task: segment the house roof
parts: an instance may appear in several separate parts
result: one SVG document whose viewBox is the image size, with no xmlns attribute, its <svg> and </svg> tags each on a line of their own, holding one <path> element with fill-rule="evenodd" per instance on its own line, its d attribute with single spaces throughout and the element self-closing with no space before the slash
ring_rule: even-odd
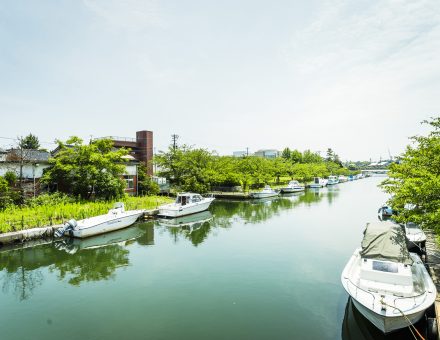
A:
<svg viewBox="0 0 440 340">
<path fill-rule="evenodd" d="M 6 161 L 10 161 L 12 162 L 20 160 L 21 157 L 23 157 L 23 160 L 27 161 L 40 162 L 48 162 L 48 161 L 50 154 L 49 152 L 40 150 L 26 149 L 22 150 L 18 149 L 9 149 L 8 151 L 7 149 Z"/>
</svg>

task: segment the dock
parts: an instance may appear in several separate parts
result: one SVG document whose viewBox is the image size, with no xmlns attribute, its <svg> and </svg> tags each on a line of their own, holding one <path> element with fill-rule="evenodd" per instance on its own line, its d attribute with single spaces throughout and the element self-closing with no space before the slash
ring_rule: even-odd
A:
<svg viewBox="0 0 440 340">
<path fill-rule="evenodd" d="M 235 199 L 242 200 L 251 199 L 249 193 L 237 192 L 210 192 L 209 194 L 216 198 L 227 199 Z"/>
<path fill-rule="evenodd" d="M 439 247 L 436 242 L 436 236 L 433 230 L 424 230 L 427 238 L 426 245 L 426 253 L 427 251 L 426 261 L 429 267 L 429 272 L 436 287 L 437 291 L 437 296 L 434 304 L 433 313 L 435 316 L 436 321 L 436 325 L 433 326 L 437 328 L 437 334 L 440 334 L 439 330 L 440 320 L 440 264 L 440 251 Z M 439 335 L 436 339 L 440 339 Z M 430 326 L 428 322 L 428 327 Z"/>
</svg>

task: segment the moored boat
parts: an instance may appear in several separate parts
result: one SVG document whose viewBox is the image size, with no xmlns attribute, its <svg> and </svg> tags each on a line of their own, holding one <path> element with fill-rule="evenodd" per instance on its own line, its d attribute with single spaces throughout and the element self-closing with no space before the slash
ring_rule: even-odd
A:
<svg viewBox="0 0 440 340">
<path fill-rule="evenodd" d="M 343 183 L 348 181 L 348 177 L 344 176 L 345 175 L 341 175 L 337 177 L 339 178 L 338 179 L 340 183 Z"/>
<path fill-rule="evenodd" d="M 338 176 L 329 176 L 328 179 L 327 185 L 334 185 L 339 183 L 339 179 Z"/>
<path fill-rule="evenodd" d="M 305 189 L 305 187 L 295 180 L 293 180 L 289 182 L 287 186 L 280 189 L 281 191 L 281 193 L 291 193 L 295 192 L 304 191 Z"/>
<path fill-rule="evenodd" d="M 356 308 L 373 324 L 385 334 L 408 326 L 408 321 L 414 323 L 420 320 L 426 311 L 434 302 L 437 294 L 435 286 L 418 254 L 408 252 L 405 233 L 402 227 L 389 221 L 384 221 L 367 224 L 360 249 L 356 249 L 342 272 L 341 279 L 342 285 L 351 297 Z"/>
<path fill-rule="evenodd" d="M 66 233 L 70 236 L 79 238 L 83 238 L 101 234 L 121 229 L 132 225 L 144 212 L 144 210 L 134 210 L 126 211 L 123 203 L 119 202 L 115 204 L 114 208 L 109 210 L 107 214 L 84 219 L 77 221 L 73 219 L 66 223 L 65 226 L 57 230 L 56 236 L 61 236 Z"/>
<path fill-rule="evenodd" d="M 249 193 L 249 196 L 252 198 L 257 198 L 255 199 L 263 198 L 274 197 L 279 195 L 279 192 L 278 192 L 274 190 L 268 185 L 266 185 L 262 191 L 257 192 L 253 192 Z"/>
<path fill-rule="evenodd" d="M 378 218 L 381 220 L 386 220 L 391 218 L 395 213 L 391 207 L 386 205 L 384 205 L 378 209 Z"/>
<path fill-rule="evenodd" d="M 424 252 L 426 247 L 426 236 L 425 234 L 418 224 L 411 222 L 409 222 L 404 225 L 406 236 L 409 242 L 408 249 L 419 249 L 420 251 Z"/>
<path fill-rule="evenodd" d="M 308 185 L 308 187 L 313 188 L 319 188 L 324 187 L 328 184 L 328 180 L 326 179 L 321 178 L 317 177 L 314 177 L 313 182 Z"/>
<path fill-rule="evenodd" d="M 193 193 L 181 193 L 178 194 L 174 203 L 167 204 L 159 206 L 159 211 L 158 215 L 165 217 L 178 217 L 182 216 L 196 213 L 207 210 L 215 198 L 211 197 L 204 197 L 199 194 Z"/>
</svg>

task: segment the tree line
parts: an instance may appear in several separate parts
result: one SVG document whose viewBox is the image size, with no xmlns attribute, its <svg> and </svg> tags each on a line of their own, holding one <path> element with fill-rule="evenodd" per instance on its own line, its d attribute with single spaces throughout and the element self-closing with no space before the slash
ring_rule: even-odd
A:
<svg viewBox="0 0 440 340">
<path fill-rule="evenodd" d="M 285 148 L 279 157 L 271 159 L 254 156 L 233 157 L 229 156 L 221 156 L 202 148 L 195 148 L 185 145 L 179 147 L 174 144 L 165 152 L 160 152 L 155 158 L 155 162 L 159 170 L 159 175 L 168 179 L 172 185 L 180 190 L 204 193 L 209 191 L 216 187 L 224 187 L 241 186 L 244 191 L 271 183 L 280 184 L 287 181 L 295 179 L 305 183 L 316 177 L 326 177 L 330 175 L 348 175 L 353 172 L 343 166 L 336 154 L 330 148 L 327 153 L 328 158 L 324 158 L 317 153 L 309 150 L 302 152 Z"/>
</svg>

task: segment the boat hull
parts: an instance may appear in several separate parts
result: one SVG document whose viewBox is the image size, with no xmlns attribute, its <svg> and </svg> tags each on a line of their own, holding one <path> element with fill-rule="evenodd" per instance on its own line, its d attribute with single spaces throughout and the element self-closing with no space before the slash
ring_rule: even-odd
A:
<svg viewBox="0 0 440 340">
<path fill-rule="evenodd" d="M 275 197 L 279 195 L 278 193 L 264 193 L 258 192 L 256 193 L 250 193 L 250 195 L 249 195 L 251 198 L 258 199 L 264 198 Z"/>
<path fill-rule="evenodd" d="M 133 224 L 143 213 L 143 211 L 139 211 L 130 215 L 120 216 L 116 216 L 111 219 L 105 220 L 98 224 L 90 226 L 81 224 L 81 221 L 78 221 L 78 225 L 75 229 L 70 231 L 70 235 L 77 238 L 84 238 L 102 234 L 105 233 L 125 228 Z"/>
<path fill-rule="evenodd" d="M 353 304 L 362 315 L 367 319 L 375 326 L 384 333 L 389 333 L 408 326 L 408 322 L 402 314 L 392 317 L 378 314 L 363 305 L 354 298 L 352 297 Z M 409 321 L 413 324 L 421 320 L 426 310 L 422 310 L 411 314 L 405 314 Z"/>
<path fill-rule="evenodd" d="M 193 214 L 207 210 L 211 204 L 214 199 L 206 199 L 206 201 L 198 204 L 189 204 L 185 206 L 166 205 L 166 206 L 159 207 L 159 211 L 158 215 L 165 217 L 173 217 L 171 218 L 178 217 Z"/>
<path fill-rule="evenodd" d="M 281 191 L 283 193 L 291 193 L 303 191 L 306 189 L 302 187 L 303 188 L 282 188 Z"/>
</svg>

